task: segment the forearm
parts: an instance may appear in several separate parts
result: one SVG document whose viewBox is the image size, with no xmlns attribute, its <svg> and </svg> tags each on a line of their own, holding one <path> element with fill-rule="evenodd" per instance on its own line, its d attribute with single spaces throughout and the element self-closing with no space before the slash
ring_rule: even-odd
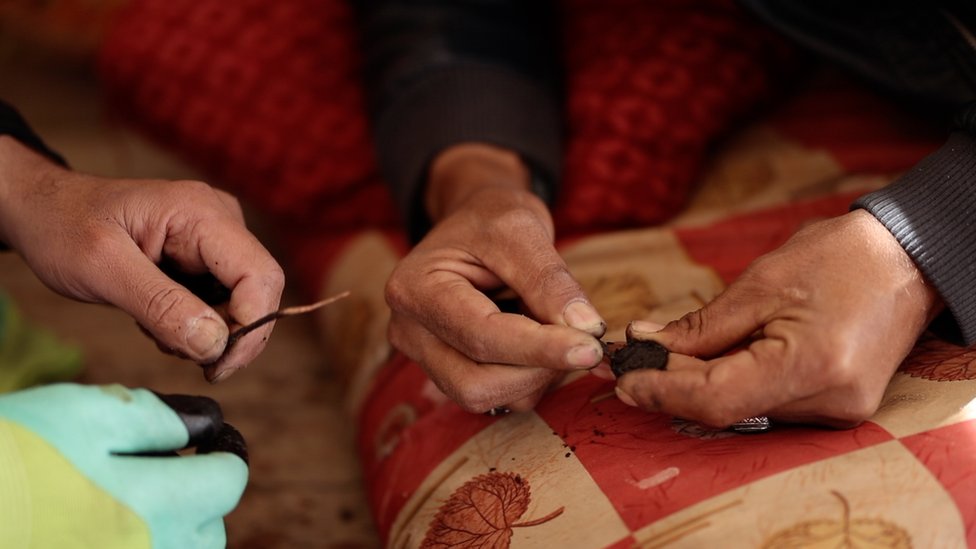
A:
<svg viewBox="0 0 976 549">
<path fill-rule="evenodd" d="M 16 201 L 23 195 L 22 190 L 31 187 L 31 182 L 39 180 L 44 172 L 66 165 L 65 160 L 57 153 L 48 147 L 33 130 L 22 116 L 11 106 L 0 100 L 0 249 L 11 244 L 9 231 L 13 228 L 11 218 L 17 211 Z M 34 195 L 41 192 L 35 189 Z"/>
<path fill-rule="evenodd" d="M 359 3 L 363 42 L 366 58 L 366 77 L 379 162 L 414 239 L 422 235 L 429 226 L 425 205 L 430 163 L 444 151 L 459 144 L 482 143 L 511 151 L 532 167 L 536 182 L 532 190 L 551 198 L 561 163 L 558 61 L 553 49 L 557 41 L 552 26 L 555 20 L 547 3 L 493 2 L 424 2 L 407 5 L 396 0 Z"/>
<path fill-rule="evenodd" d="M 513 192 L 528 192 L 531 188 L 531 175 L 530 170 L 515 152 L 489 145 L 477 143 L 465 143 L 450 147 L 439 154 L 430 164 L 429 176 L 424 197 L 424 208 L 430 219 L 434 222 L 444 218 L 479 192 L 492 189 Z"/>
<path fill-rule="evenodd" d="M 65 170 L 49 157 L 43 156 L 11 135 L 0 135 L 0 243 L 18 249 L 17 227 L 24 223 L 20 218 L 24 212 L 25 200 L 31 200 L 51 194 L 50 186 L 55 184 L 55 179 L 51 175 Z"/>
</svg>

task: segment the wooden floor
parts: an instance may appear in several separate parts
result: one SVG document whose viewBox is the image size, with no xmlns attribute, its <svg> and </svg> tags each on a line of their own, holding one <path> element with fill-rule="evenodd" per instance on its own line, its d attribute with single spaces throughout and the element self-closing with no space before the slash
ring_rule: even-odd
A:
<svg viewBox="0 0 976 549">
<path fill-rule="evenodd" d="M 81 381 L 88 383 L 119 383 L 133 387 L 148 387 L 158 391 L 207 395 L 220 401 L 227 419 L 245 435 L 251 455 L 250 483 L 239 507 L 226 519 L 230 548 L 373 547 L 379 544 L 366 508 L 361 474 L 352 449 L 353 429 L 341 406 L 339 385 L 319 347 L 308 319 L 297 317 L 280 321 L 264 354 L 248 368 L 217 387 L 206 383 L 196 365 L 161 354 L 129 317 L 109 307 L 78 304 L 56 295 L 39 283 L 15 253 L 0 254 L 0 290 L 10 295 L 29 321 L 45 327 L 63 339 L 83 349 L 87 368 Z M 0 43 L 0 98 L 15 104 L 50 145 L 64 155 L 76 170 L 108 176 L 167 178 L 201 177 L 180 162 L 108 119 L 91 73 L 74 63 L 63 63 Z M 297 304 L 289 293 L 282 303 Z M 249 218 L 252 225 L 260 227 L 260 220 Z M 256 230 L 266 240 L 266 231 Z"/>
</svg>

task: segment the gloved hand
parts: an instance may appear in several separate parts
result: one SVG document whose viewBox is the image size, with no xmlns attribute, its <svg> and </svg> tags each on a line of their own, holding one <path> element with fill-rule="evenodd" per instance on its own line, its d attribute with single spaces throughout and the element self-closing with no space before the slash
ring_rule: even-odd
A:
<svg viewBox="0 0 976 549">
<path fill-rule="evenodd" d="M 222 518 L 237 505 L 248 479 L 247 454 L 237 455 L 222 450 L 202 455 L 202 447 L 233 428 L 223 423 L 218 405 L 207 397 L 161 396 L 144 389 L 128 389 L 118 385 L 90 386 L 59 384 L 21 391 L 0 397 L 0 547 L 185 548 L 225 547 L 226 537 Z M 174 456 L 172 451 L 197 444 L 198 455 Z"/>
</svg>

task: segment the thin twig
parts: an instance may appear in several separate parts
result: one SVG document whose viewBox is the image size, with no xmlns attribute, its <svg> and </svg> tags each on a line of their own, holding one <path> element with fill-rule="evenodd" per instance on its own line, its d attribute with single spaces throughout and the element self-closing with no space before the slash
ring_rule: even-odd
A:
<svg viewBox="0 0 976 549">
<path fill-rule="evenodd" d="M 243 336 L 271 321 L 285 317 L 308 313 L 313 311 L 349 296 L 351 292 L 349 290 L 327 298 L 315 303 L 307 305 L 287 307 L 268 314 L 236 330 L 229 335 L 225 349 L 225 353 Z"/>
<path fill-rule="evenodd" d="M 551 520 L 557 517 L 563 513 L 565 507 L 560 507 L 553 512 L 546 516 L 525 522 L 512 524 L 509 526 L 513 528 L 518 527 L 527 527 L 536 526 L 542 524 Z"/>
</svg>

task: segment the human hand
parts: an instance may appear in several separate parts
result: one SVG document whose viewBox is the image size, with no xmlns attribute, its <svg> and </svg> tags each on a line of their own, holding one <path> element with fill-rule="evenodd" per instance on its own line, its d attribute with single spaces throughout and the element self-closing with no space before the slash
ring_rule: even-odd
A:
<svg viewBox="0 0 976 549">
<path fill-rule="evenodd" d="M 388 282 L 385 295 L 392 311 L 388 337 L 394 346 L 423 366 L 437 387 L 468 411 L 483 412 L 502 406 L 518 411 L 532 408 L 549 386 L 568 370 L 592 368 L 600 363 L 603 351 L 598 339 L 606 327 L 555 250 L 552 219 L 544 203 L 528 191 L 527 172 L 516 156 L 487 146 L 463 145 L 440 156 L 432 166 L 427 208 L 437 223 L 427 236 L 399 263 Z M 503 312 L 489 296 L 510 289 L 523 303 L 528 316 Z"/>
<path fill-rule="evenodd" d="M 671 350 L 666 371 L 633 371 L 618 380 L 617 393 L 622 401 L 652 411 L 659 411 L 722 428 L 744 418 L 763 415 L 783 421 L 850 427 L 864 421 L 876 411 L 888 383 L 924 329 L 942 307 L 941 300 L 893 236 L 870 214 L 862 210 L 810 225 L 777 250 L 758 259 L 714 301 L 663 328 L 639 321 L 628 326 L 628 337 L 655 340 Z M 747 347 L 723 354 L 745 343 Z"/>
<path fill-rule="evenodd" d="M 222 518 L 236 506 L 247 483 L 248 467 L 240 456 L 223 451 L 188 456 L 156 457 L 135 454 L 165 453 L 185 447 L 194 438 L 207 436 L 224 426 L 218 405 L 204 397 L 168 396 L 177 403 L 174 409 L 145 389 L 127 389 L 118 385 L 97 387 L 61 383 L 0 396 L 0 499 L 0 547 L 35 547 L 222 548 L 227 542 Z M 177 412 L 191 416 L 195 421 L 185 423 Z"/>
<path fill-rule="evenodd" d="M 0 137 L 0 238 L 19 252 L 34 272 L 47 286 L 67 297 L 88 302 L 113 304 L 128 313 L 163 347 L 206 366 L 207 379 L 216 382 L 249 363 L 262 351 L 272 328 L 270 324 L 224 353 L 229 331 L 228 323 L 210 306 L 165 275 L 157 266 L 165 257 L 187 273 L 211 273 L 232 292 L 226 312 L 232 327 L 248 323 L 277 308 L 285 280 L 281 269 L 269 253 L 245 227 L 240 206 L 234 198 L 201 182 L 110 179 L 92 176 L 62 169 L 8 137 Z"/>
</svg>

